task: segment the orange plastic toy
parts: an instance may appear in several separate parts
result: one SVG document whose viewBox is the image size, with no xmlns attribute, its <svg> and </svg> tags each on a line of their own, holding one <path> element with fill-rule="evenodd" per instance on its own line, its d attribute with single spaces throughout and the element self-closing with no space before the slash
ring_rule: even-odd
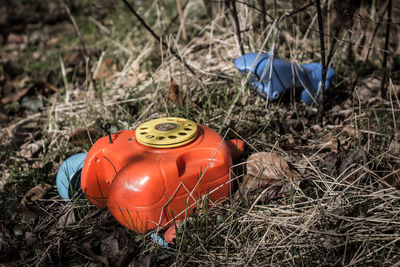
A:
<svg viewBox="0 0 400 267">
<path fill-rule="evenodd" d="M 131 230 L 143 233 L 152 229 L 173 224 L 175 220 L 182 220 L 191 214 L 201 198 L 206 195 L 209 203 L 220 201 L 229 196 L 231 189 L 230 181 L 232 161 L 232 155 L 238 157 L 243 150 L 243 142 L 239 140 L 224 141 L 218 133 L 207 127 L 182 118 L 171 117 L 153 120 L 140 125 L 136 130 L 126 130 L 111 134 L 111 139 L 107 136 L 98 140 L 90 150 L 84 162 L 81 175 L 81 187 L 86 197 L 93 203 L 99 207 L 107 207 L 120 223 Z"/>
</svg>

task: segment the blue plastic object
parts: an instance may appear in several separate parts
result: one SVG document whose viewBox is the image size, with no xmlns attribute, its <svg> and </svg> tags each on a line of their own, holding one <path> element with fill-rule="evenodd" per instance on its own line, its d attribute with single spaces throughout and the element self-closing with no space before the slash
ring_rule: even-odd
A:
<svg viewBox="0 0 400 267">
<path fill-rule="evenodd" d="M 319 63 L 304 64 L 300 65 L 284 60 L 272 57 L 271 52 L 267 54 L 261 54 L 257 60 L 258 53 L 251 53 L 243 55 L 235 60 L 235 64 L 239 71 L 246 75 L 251 72 L 248 83 L 251 88 L 256 90 L 259 95 L 272 101 L 278 99 L 284 91 L 294 87 L 301 90 L 300 95 L 301 99 L 307 104 L 317 103 L 319 98 L 319 94 L 321 87 L 322 65 Z M 328 67 L 325 85 L 325 91 L 335 81 L 336 73 L 334 69 Z"/>
<path fill-rule="evenodd" d="M 165 249 L 169 249 L 168 242 L 167 242 L 162 238 L 154 232 L 150 234 L 150 238 L 160 246 Z"/>
<path fill-rule="evenodd" d="M 80 153 L 72 156 L 65 160 L 61 166 L 57 174 L 56 182 L 57 188 L 59 194 L 63 199 L 70 200 L 73 196 L 73 195 L 81 190 L 80 180 L 80 176 L 87 153 Z"/>
</svg>

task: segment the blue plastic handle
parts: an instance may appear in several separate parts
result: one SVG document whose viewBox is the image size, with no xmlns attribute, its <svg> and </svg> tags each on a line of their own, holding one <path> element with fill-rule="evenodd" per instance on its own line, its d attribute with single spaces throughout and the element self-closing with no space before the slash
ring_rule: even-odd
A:
<svg viewBox="0 0 400 267">
<path fill-rule="evenodd" d="M 57 174 L 56 182 L 57 188 L 59 194 L 63 199 L 70 200 L 72 196 L 71 194 L 77 192 L 81 190 L 80 179 L 81 170 L 82 170 L 87 153 L 80 153 L 72 156 L 65 160 L 61 166 Z"/>
<path fill-rule="evenodd" d="M 155 242 L 160 246 L 165 249 L 169 249 L 169 247 L 168 242 L 167 242 L 162 238 L 154 232 L 150 234 L 151 239 Z"/>
<path fill-rule="evenodd" d="M 248 83 L 251 88 L 256 90 L 261 96 L 272 101 L 278 99 L 283 92 L 289 89 L 294 85 L 295 88 L 301 88 L 301 98 L 306 104 L 310 105 L 314 102 L 317 103 L 319 98 L 319 94 L 321 87 L 322 65 L 318 63 L 303 64 L 301 65 L 277 58 L 271 57 L 271 53 L 265 54 L 260 54 L 257 60 L 257 53 L 248 53 L 236 59 L 235 62 L 236 68 L 246 76 L 250 71 L 251 73 Z M 334 83 L 336 77 L 336 73 L 334 69 L 328 67 L 325 84 L 325 91 L 329 88 L 330 84 Z"/>
</svg>

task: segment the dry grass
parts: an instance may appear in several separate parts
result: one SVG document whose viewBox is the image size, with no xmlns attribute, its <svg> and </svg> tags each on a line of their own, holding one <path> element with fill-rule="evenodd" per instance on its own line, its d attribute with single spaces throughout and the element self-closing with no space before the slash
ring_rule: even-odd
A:
<svg viewBox="0 0 400 267">
<path fill-rule="evenodd" d="M 240 170 L 232 181 L 239 183 L 244 175 L 246 156 L 258 151 L 273 151 L 281 155 L 301 174 L 303 181 L 284 199 L 256 201 L 264 189 L 250 195 L 241 194 L 209 210 L 196 213 L 184 224 L 179 233 L 175 249 L 164 250 L 151 241 L 148 234 L 142 236 L 127 231 L 117 224 L 107 211 L 99 211 L 83 200 L 76 200 L 73 205 L 64 204 L 54 191 L 28 208 L 15 203 L 18 212 L 1 225 L 0 252 L 3 242 L 11 247 L 9 253 L 24 249 L 28 251 L 15 257 L 18 265 L 84 264 L 93 260 L 83 243 L 97 255 L 101 255 L 102 239 L 113 236 L 128 238 L 136 244 L 130 258 L 142 263 L 145 256 L 150 254 L 155 265 L 340 265 L 392 265 L 400 263 L 400 206 L 399 177 L 400 159 L 398 134 L 399 100 L 399 74 L 394 69 L 386 99 L 379 95 L 383 29 L 372 42 L 367 42 L 379 18 L 374 6 L 364 7 L 372 20 L 361 30 L 348 24 L 339 36 L 331 65 L 340 75 L 325 108 L 326 115 L 321 125 L 317 123 L 317 108 L 293 101 L 267 102 L 246 87 L 232 61 L 241 54 L 233 21 L 223 3 L 195 0 L 182 7 L 182 18 L 172 25 L 173 30 L 161 37 L 196 71 L 194 75 L 138 25 L 122 37 L 114 33 L 119 31 L 91 18 L 100 35 L 94 43 L 106 43 L 108 48 L 91 60 L 98 91 L 88 88 L 67 79 L 65 88 L 48 108 L 16 121 L 1 130 L 3 138 L 11 138 L 19 126 L 34 123 L 41 125 L 44 150 L 34 159 L 25 160 L 24 155 L 15 157 L 23 162 L 14 169 L 2 165 L 4 183 L 7 189 L 6 179 L 21 179 L 23 170 L 28 172 L 27 178 L 37 175 L 37 183 L 52 181 L 59 166 L 66 156 L 89 149 L 93 140 L 82 146 L 73 146 L 68 136 L 77 129 L 98 128 L 99 122 L 111 122 L 113 130 L 134 129 L 144 121 L 164 116 L 182 116 L 206 125 L 229 137 L 241 137 L 246 143 L 246 152 L 237 163 Z M 238 16 L 245 52 L 266 51 L 275 46 L 278 57 L 304 63 L 321 61 L 315 8 L 311 7 L 291 16 L 287 16 L 295 7 L 283 1 L 277 3 L 276 11 L 280 19 L 267 16 L 267 25 L 261 30 L 259 26 L 260 14 L 254 1 L 246 1 L 247 5 L 237 2 Z M 167 28 L 171 18 L 167 16 L 176 1 L 156 2 L 145 8 L 138 3 L 138 11 L 159 33 Z M 167 99 L 168 89 L 173 78 L 186 97 L 182 106 L 175 105 Z M 339 13 L 334 12 L 332 1 L 322 1 L 330 9 L 326 39 L 329 48 Z M 366 160 L 342 164 L 338 161 L 355 156 L 346 152 L 365 151 Z M 392 44 L 393 55 L 388 62 L 393 67 L 400 48 Z M 363 58 L 371 43 L 372 49 L 368 61 L 355 62 L 354 58 Z M 15 235 L 15 225 L 23 225 L 24 235 Z M 26 246 L 27 233 L 34 235 L 34 243 Z M 398 37 L 398 24 L 393 24 L 393 41 Z M 125 24 L 136 23 L 124 12 Z M 188 41 L 182 39 L 181 29 L 186 29 Z M 355 36 L 367 36 L 366 41 L 354 40 Z M 39 161 L 39 166 L 32 172 L 26 171 Z M 44 168 L 47 162 L 53 163 L 49 171 Z M 400 13 L 398 7 L 393 6 L 393 14 Z M 115 63 L 106 63 L 111 56 Z M 271 8 L 274 1 L 266 1 Z M 211 7 L 211 14 L 203 12 Z"/>
</svg>

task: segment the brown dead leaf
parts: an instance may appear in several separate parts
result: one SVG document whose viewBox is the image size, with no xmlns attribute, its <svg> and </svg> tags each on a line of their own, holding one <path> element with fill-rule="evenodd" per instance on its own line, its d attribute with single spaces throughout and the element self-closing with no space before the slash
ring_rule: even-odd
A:
<svg viewBox="0 0 400 267">
<path fill-rule="evenodd" d="M 151 267 L 152 265 L 152 256 L 150 255 L 146 255 L 144 256 L 140 256 L 138 260 L 134 260 L 127 266 L 130 267 Z"/>
<path fill-rule="evenodd" d="M 182 93 L 181 93 L 179 85 L 178 85 L 174 79 L 172 79 L 171 82 L 167 96 L 168 100 L 169 100 L 176 105 L 180 107 L 182 104 L 183 101 L 184 103 L 185 95 Z"/>
<path fill-rule="evenodd" d="M 343 150 L 336 154 L 328 155 L 323 162 L 322 166 L 328 170 L 330 175 L 337 177 L 341 180 L 351 183 L 360 177 L 366 174 L 366 170 L 363 168 L 366 167 L 367 161 L 367 157 L 366 153 L 362 150 Z"/>
<path fill-rule="evenodd" d="M 341 237 L 339 233 L 338 233 L 334 230 L 329 230 L 325 232 L 322 245 L 323 245 L 323 247 L 329 250 L 335 249 L 343 245 L 344 239 L 343 241 L 343 237 Z"/>
<path fill-rule="evenodd" d="M 340 142 L 339 144 L 338 138 L 331 133 L 330 131 L 329 133 L 324 136 L 323 139 L 326 143 L 322 145 L 326 146 L 325 147 L 329 148 L 331 152 L 333 152 L 338 153 Z"/>
<path fill-rule="evenodd" d="M 17 91 L 2 98 L 1 102 L 4 104 L 6 104 L 19 101 L 22 97 L 26 95 L 30 89 L 31 88 L 28 87 L 18 90 Z"/>
<path fill-rule="evenodd" d="M 58 36 L 55 36 L 53 37 L 46 42 L 47 46 L 55 45 L 59 43 L 62 39 L 62 38 Z"/>
<path fill-rule="evenodd" d="M 97 255 L 92 249 L 92 241 L 94 240 L 90 240 L 82 244 L 82 246 L 85 250 L 87 252 L 88 256 L 92 258 L 94 261 L 103 263 L 105 267 L 110 267 L 110 264 L 107 258 L 106 257 Z"/>
<path fill-rule="evenodd" d="M 85 144 L 91 144 L 95 142 L 98 138 L 102 136 L 102 132 L 99 129 L 95 128 L 87 128 L 89 129 L 83 128 L 79 128 L 69 135 L 69 137 L 72 143 L 77 146 L 82 146 Z"/>
<path fill-rule="evenodd" d="M 100 249 L 101 255 L 109 259 L 110 263 L 117 267 L 123 266 L 127 266 L 128 261 L 131 257 L 134 250 L 134 244 L 131 239 L 127 237 L 124 231 L 117 231 L 107 237 L 102 239 Z"/>
<path fill-rule="evenodd" d="M 66 226 L 70 225 L 76 222 L 75 214 L 73 209 L 71 209 L 66 212 L 58 219 L 57 224 L 57 228 L 62 228 Z"/>
<path fill-rule="evenodd" d="M 32 81 L 27 77 L 22 78 L 24 79 L 16 79 L 11 82 L 14 88 L 20 88 L 15 91 L 15 92 L 9 94 L 2 98 L 1 103 L 6 104 L 19 101 L 21 99 L 28 94 L 31 95 L 31 94 L 36 96 L 42 92 L 46 94 L 47 95 L 53 93 L 57 93 L 58 89 L 53 86 L 52 84 L 48 83 L 45 79 L 41 78 L 39 79 L 30 86 L 27 86 L 27 82 Z"/>
<path fill-rule="evenodd" d="M 100 68 L 96 71 L 94 75 L 94 79 L 106 79 L 110 77 L 116 70 L 114 60 L 113 58 L 108 58 L 107 56 L 102 62 Z"/>
<path fill-rule="evenodd" d="M 64 64 L 66 67 L 71 66 L 77 66 L 84 62 L 84 59 L 79 52 L 75 52 L 72 54 L 67 54 L 63 55 L 63 58 Z"/>
<path fill-rule="evenodd" d="M 37 80 L 32 87 L 37 91 L 35 92 L 43 91 L 45 94 L 56 93 L 58 92 L 58 89 L 48 82 L 43 78 L 41 78 Z"/>
<path fill-rule="evenodd" d="M 113 258 L 117 258 L 119 253 L 118 239 L 114 236 L 116 235 L 110 235 L 102 240 L 101 243 L 101 255 L 105 257 L 113 259 Z"/>
<path fill-rule="evenodd" d="M 392 139 L 389 145 L 388 152 L 392 154 L 393 155 L 399 155 L 400 153 L 400 143 L 398 139 L 400 139 L 400 138 L 394 138 Z"/>
<path fill-rule="evenodd" d="M 242 187 L 245 192 L 252 192 L 261 189 L 269 188 L 263 197 L 263 200 L 286 196 L 293 187 L 291 183 L 299 184 L 300 180 L 300 175 L 295 171 L 291 170 L 286 160 L 277 154 L 272 152 L 260 152 L 251 155 L 248 159 L 246 165 L 247 169 L 247 173 L 243 180 Z"/>
<path fill-rule="evenodd" d="M 40 152 L 44 145 L 44 141 L 43 140 L 39 140 L 32 143 L 27 143 L 21 146 L 21 150 L 17 152 L 18 155 L 25 158 L 30 159 L 31 159 L 36 156 Z"/>
<path fill-rule="evenodd" d="M 359 99 L 362 103 L 371 103 L 380 97 L 380 91 L 381 81 L 377 79 L 372 77 L 368 77 L 368 78 L 361 80 L 357 83 L 356 90 L 357 95 Z"/>
<path fill-rule="evenodd" d="M 25 240 L 27 245 L 29 246 L 35 243 L 37 239 L 35 234 L 31 232 L 27 231 L 29 232 L 25 232 Z"/>
<path fill-rule="evenodd" d="M 25 35 L 19 35 L 12 33 L 10 33 L 7 38 L 7 43 L 13 43 L 17 44 L 26 43 L 27 41 L 27 36 Z"/>
<path fill-rule="evenodd" d="M 21 202 L 22 206 L 23 205 L 31 204 L 36 201 L 43 198 L 52 187 L 51 185 L 47 184 L 44 185 L 40 184 L 36 186 L 28 191 L 24 196 Z"/>
<path fill-rule="evenodd" d="M 360 139 L 361 137 L 360 131 L 359 133 L 354 127 L 347 125 L 343 127 L 342 130 L 348 134 L 350 136 L 354 138 Z"/>
<path fill-rule="evenodd" d="M 167 99 L 179 107 L 182 107 L 182 104 L 185 103 L 186 98 L 186 94 L 183 92 L 181 90 L 179 86 L 174 79 L 171 79 L 171 84 L 167 95 Z M 191 101 L 190 100 L 191 105 L 196 108 L 200 108 L 199 107 L 195 102 Z"/>
</svg>

